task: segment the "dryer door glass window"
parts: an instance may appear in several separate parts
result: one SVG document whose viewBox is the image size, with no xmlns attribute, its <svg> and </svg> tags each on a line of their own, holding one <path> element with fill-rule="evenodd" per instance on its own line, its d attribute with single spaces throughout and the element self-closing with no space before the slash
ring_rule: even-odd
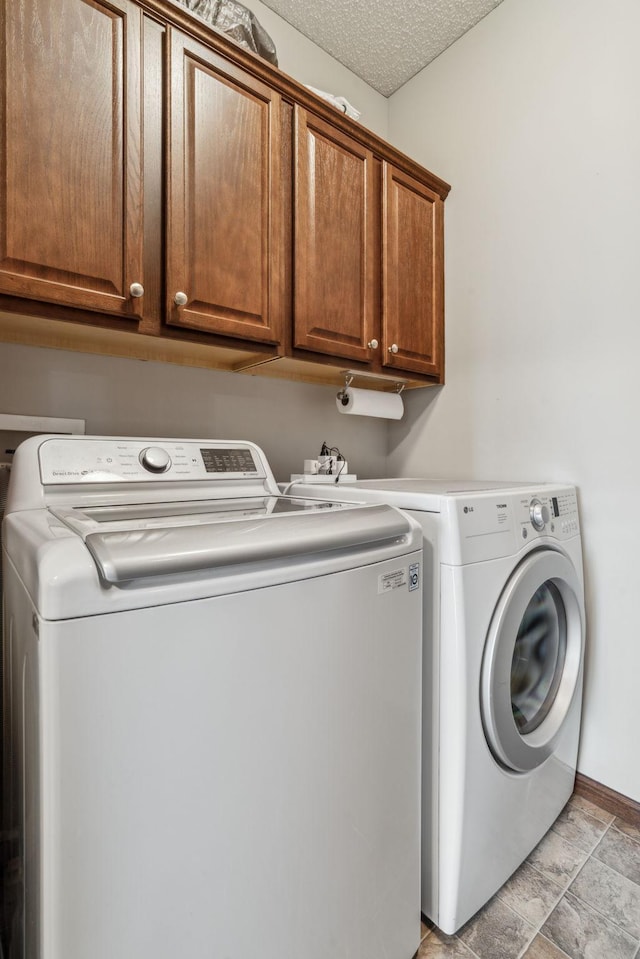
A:
<svg viewBox="0 0 640 959">
<path fill-rule="evenodd" d="M 487 636 L 482 663 L 480 696 L 483 725 L 487 742 L 495 758 L 504 767 L 515 772 L 526 772 L 540 765 L 553 753 L 568 715 L 580 689 L 584 630 L 582 587 L 575 569 L 568 557 L 557 550 L 544 548 L 530 553 L 513 572 L 506 583 L 494 612 Z"/>
<path fill-rule="evenodd" d="M 542 723 L 551 709 L 561 680 L 565 658 L 567 634 L 565 609 L 559 590 L 552 581 L 546 581 L 535 592 L 527 606 L 516 637 L 511 668 L 511 699 L 513 718 L 521 734 L 530 733 Z"/>
</svg>

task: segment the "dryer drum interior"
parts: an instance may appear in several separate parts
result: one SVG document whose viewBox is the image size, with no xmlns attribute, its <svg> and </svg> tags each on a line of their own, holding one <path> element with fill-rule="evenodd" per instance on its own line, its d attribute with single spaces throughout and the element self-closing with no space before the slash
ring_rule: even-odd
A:
<svg viewBox="0 0 640 959">
<path fill-rule="evenodd" d="M 584 620 L 579 582 L 573 565 L 563 553 L 549 549 L 541 549 L 532 553 L 518 566 L 502 592 L 490 625 L 483 658 L 480 695 L 484 729 L 488 744 L 496 760 L 508 769 L 518 772 L 526 772 L 542 764 L 553 752 L 578 685 L 583 642 Z"/>
<path fill-rule="evenodd" d="M 510 685 L 513 718 L 521 734 L 526 735 L 538 727 L 547 716 L 555 700 L 562 676 L 566 651 L 567 630 L 565 609 L 559 589 L 554 582 L 548 580 L 537 589 L 526 608 L 515 642 L 512 660 Z"/>
</svg>

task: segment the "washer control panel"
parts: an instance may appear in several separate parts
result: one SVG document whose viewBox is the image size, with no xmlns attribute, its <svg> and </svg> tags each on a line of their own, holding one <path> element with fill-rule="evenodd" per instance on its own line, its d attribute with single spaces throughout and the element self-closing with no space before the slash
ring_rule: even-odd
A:
<svg viewBox="0 0 640 959">
<path fill-rule="evenodd" d="M 229 443 L 192 442 L 160 440 L 156 446 L 152 441 L 120 439 L 80 439 L 69 440 L 53 438 L 43 441 L 39 449 L 39 458 L 41 481 L 45 486 L 92 483 L 261 479 L 267 475 L 258 447 Z"/>
</svg>

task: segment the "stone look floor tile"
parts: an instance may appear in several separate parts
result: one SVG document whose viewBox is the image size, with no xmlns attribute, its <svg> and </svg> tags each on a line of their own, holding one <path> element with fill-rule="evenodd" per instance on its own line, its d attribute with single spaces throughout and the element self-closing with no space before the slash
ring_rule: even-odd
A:
<svg viewBox="0 0 640 959">
<path fill-rule="evenodd" d="M 620 874 L 606 864 L 592 858 L 587 862 L 569 888 L 570 893 L 588 904 L 635 939 L 640 941 L 640 886 Z"/>
<path fill-rule="evenodd" d="M 534 926 L 539 927 L 546 918 L 562 896 L 564 886 L 559 885 L 541 873 L 529 863 L 525 862 L 498 892 L 495 896 Z"/>
<path fill-rule="evenodd" d="M 449 936 L 434 927 L 422 942 L 415 959 L 477 959 L 471 951 L 455 936 Z"/>
<path fill-rule="evenodd" d="M 567 954 L 547 939 L 540 934 L 538 934 L 533 941 L 527 950 L 523 955 L 522 959 L 568 959 Z"/>
<path fill-rule="evenodd" d="M 428 922 L 422 925 L 422 942 L 415 959 L 581 959 L 640 959 L 640 829 L 617 818 L 583 797 L 573 795 L 554 826 L 519 869 L 488 904 L 454 936 L 448 936 Z"/>
<path fill-rule="evenodd" d="M 587 858 L 588 854 L 563 838 L 552 830 L 550 830 L 528 857 L 527 861 L 548 878 L 565 888 L 575 876 Z"/>
<path fill-rule="evenodd" d="M 567 892 L 541 929 L 541 933 L 565 952 L 572 959 L 634 959 L 639 943 L 616 926 L 609 922 L 599 913 L 570 893 Z"/>
<path fill-rule="evenodd" d="M 606 864 L 640 886 L 640 843 L 612 826 L 603 837 L 593 853 L 594 858 Z"/>
<path fill-rule="evenodd" d="M 553 831 L 564 839 L 588 853 L 592 851 L 608 828 L 607 824 L 596 818 L 592 814 L 569 803 L 562 812 L 552 827 Z"/>
<path fill-rule="evenodd" d="M 640 828 L 619 818 L 615 818 L 613 825 L 619 831 L 640 842 Z"/>
<path fill-rule="evenodd" d="M 574 794 L 570 799 L 568 805 L 582 810 L 597 819 L 608 824 L 612 823 L 614 819 L 614 815 L 602 809 L 598 806 L 580 795 Z"/>
<path fill-rule="evenodd" d="M 481 959 L 517 959 L 535 933 L 536 928 L 498 899 L 493 899 L 458 932 L 458 937 Z"/>
</svg>

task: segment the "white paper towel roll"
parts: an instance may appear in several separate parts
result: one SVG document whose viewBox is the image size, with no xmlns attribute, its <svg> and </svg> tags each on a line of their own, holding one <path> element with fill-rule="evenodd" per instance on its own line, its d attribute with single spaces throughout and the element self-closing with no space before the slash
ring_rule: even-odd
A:
<svg viewBox="0 0 640 959">
<path fill-rule="evenodd" d="M 353 388 L 349 387 L 339 393 L 336 399 L 337 409 L 342 413 L 392 419 L 400 419 L 405 411 L 401 395 L 397 393 L 386 393 L 377 391 Z"/>
</svg>

